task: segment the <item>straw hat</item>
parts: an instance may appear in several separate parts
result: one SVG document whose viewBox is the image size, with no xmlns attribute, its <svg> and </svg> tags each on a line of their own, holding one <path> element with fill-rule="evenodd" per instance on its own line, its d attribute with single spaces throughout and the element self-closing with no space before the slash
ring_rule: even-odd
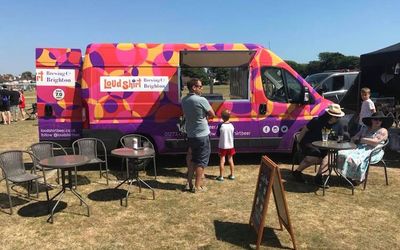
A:
<svg viewBox="0 0 400 250">
<path fill-rule="evenodd" d="M 341 110 L 341 108 L 339 104 L 330 104 L 327 109 L 324 110 L 329 114 L 329 115 L 337 117 L 342 117 L 346 114 Z"/>
<path fill-rule="evenodd" d="M 377 111 L 379 112 L 373 113 L 370 117 L 366 117 L 362 119 L 362 121 L 366 126 L 370 127 L 372 124 L 372 120 L 377 119 L 381 120 L 382 122 L 381 127 L 383 127 L 387 129 L 391 127 L 393 123 L 393 117 L 387 116 L 386 117 L 382 111 Z"/>
</svg>

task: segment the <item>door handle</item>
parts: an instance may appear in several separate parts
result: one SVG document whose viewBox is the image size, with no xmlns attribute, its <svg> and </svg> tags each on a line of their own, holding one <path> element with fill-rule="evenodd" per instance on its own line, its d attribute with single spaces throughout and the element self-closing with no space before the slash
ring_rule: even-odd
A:
<svg viewBox="0 0 400 250">
<path fill-rule="evenodd" d="M 263 103 L 259 105 L 259 114 L 264 115 L 266 114 L 267 110 L 267 105 L 264 103 Z"/>
</svg>

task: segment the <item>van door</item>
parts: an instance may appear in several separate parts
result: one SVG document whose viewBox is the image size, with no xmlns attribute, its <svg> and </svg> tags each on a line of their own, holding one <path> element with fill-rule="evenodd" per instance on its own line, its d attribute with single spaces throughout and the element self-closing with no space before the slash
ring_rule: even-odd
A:
<svg viewBox="0 0 400 250">
<path fill-rule="evenodd" d="M 301 82 L 285 69 L 276 67 L 262 67 L 261 70 L 262 85 L 264 94 L 267 101 L 257 100 L 260 105 L 258 112 L 258 121 L 260 133 L 266 151 L 291 152 L 293 139 L 293 134 L 301 129 L 312 117 L 311 115 L 312 105 L 304 105 L 304 88 Z"/>
</svg>

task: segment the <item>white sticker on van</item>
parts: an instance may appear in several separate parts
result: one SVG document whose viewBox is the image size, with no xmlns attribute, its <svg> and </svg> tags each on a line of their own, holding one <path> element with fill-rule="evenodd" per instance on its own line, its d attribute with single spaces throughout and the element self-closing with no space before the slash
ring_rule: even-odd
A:
<svg viewBox="0 0 400 250">
<path fill-rule="evenodd" d="M 288 126 L 285 125 L 281 127 L 281 131 L 282 133 L 286 133 L 288 130 Z"/>
<path fill-rule="evenodd" d="M 39 86 L 75 86 L 75 70 L 71 69 L 36 69 L 36 85 Z"/>
<path fill-rule="evenodd" d="M 168 91 L 168 76 L 101 76 L 100 79 L 100 91 L 103 92 L 157 92 Z"/>
<path fill-rule="evenodd" d="M 266 134 L 270 132 L 270 127 L 268 126 L 264 126 L 262 130 L 264 131 L 262 132 Z"/>
<path fill-rule="evenodd" d="M 58 88 L 53 91 L 53 96 L 56 100 L 60 101 L 60 100 L 64 99 L 65 95 L 65 93 L 62 89 L 58 89 Z"/>
<path fill-rule="evenodd" d="M 277 126 L 273 126 L 272 129 L 273 134 L 274 133 L 278 133 L 279 131 L 279 127 Z"/>
</svg>

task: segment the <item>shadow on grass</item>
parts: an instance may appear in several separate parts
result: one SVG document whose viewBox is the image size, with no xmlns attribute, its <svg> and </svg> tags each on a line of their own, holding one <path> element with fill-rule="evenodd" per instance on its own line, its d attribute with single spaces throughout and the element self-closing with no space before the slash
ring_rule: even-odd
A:
<svg viewBox="0 0 400 250">
<path fill-rule="evenodd" d="M 0 208 L 3 209 L 9 209 L 10 207 L 9 201 L 8 194 L 4 193 L 0 193 Z M 29 200 L 25 199 L 23 199 L 20 197 L 11 195 L 11 199 L 12 201 L 13 207 L 21 205 L 28 203 L 29 203 Z"/>
<path fill-rule="evenodd" d="M 125 198 L 126 194 L 127 191 L 123 189 L 107 188 L 109 189 L 104 189 L 98 190 L 88 194 L 88 198 L 91 200 L 96 201 L 105 201 L 103 202 L 110 201 L 120 200 L 124 198 Z"/>
<path fill-rule="evenodd" d="M 225 242 L 241 247 L 245 249 L 254 249 L 256 244 L 256 240 L 257 238 L 253 228 L 247 224 L 237 223 L 215 220 L 214 223 L 215 231 L 217 240 Z M 273 228 L 266 227 L 264 230 L 263 239 L 261 245 L 269 247 L 279 248 L 284 249 L 292 249 L 288 247 L 282 246 Z"/>
<path fill-rule="evenodd" d="M 21 216 L 26 217 L 39 217 L 46 216 L 50 214 L 50 210 L 53 208 L 57 201 L 53 200 L 49 202 L 45 201 L 40 201 L 29 204 L 25 206 L 18 210 L 18 214 Z M 67 207 L 67 203 L 62 201 L 60 201 L 56 208 L 55 213 L 59 212 L 63 210 Z"/>
</svg>

